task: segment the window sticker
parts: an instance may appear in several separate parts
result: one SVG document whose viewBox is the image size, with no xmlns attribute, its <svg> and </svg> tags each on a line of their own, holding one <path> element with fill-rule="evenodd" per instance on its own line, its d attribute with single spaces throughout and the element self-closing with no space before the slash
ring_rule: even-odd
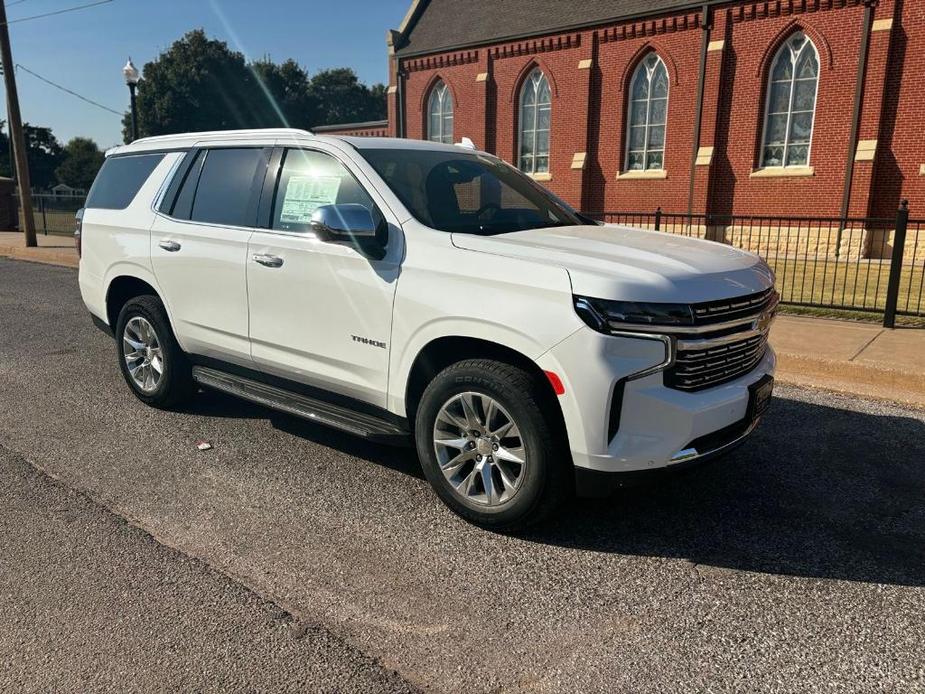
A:
<svg viewBox="0 0 925 694">
<path fill-rule="evenodd" d="M 321 206 L 335 204 L 342 178 L 338 176 L 301 176 L 293 175 L 288 179 L 279 222 L 286 224 L 308 224 L 314 211 Z"/>
</svg>

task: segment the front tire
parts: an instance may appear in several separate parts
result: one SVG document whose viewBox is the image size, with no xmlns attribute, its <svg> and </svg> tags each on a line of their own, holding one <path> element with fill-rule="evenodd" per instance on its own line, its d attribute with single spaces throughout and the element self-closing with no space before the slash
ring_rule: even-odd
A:
<svg viewBox="0 0 925 694">
<path fill-rule="evenodd" d="M 164 409 L 172 408 L 190 397 L 194 390 L 190 363 L 177 342 L 172 330 L 163 304 L 156 296 L 144 295 L 129 300 L 120 311 L 115 330 L 120 368 L 126 382 L 137 397 L 148 405 Z"/>
<path fill-rule="evenodd" d="M 439 496 L 453 511 L 472 523 L 494 530 L 508 531 L 517 530 L 537 522 L 553 511 L 571 491 L 570 461 L 556 401 L 547 384 L 522 368 L 495 360 L 475 359 L 456 363 L 440 372 L 426 388 L 417 411 L 415 427 L 416 446 L 425 474 Z"/>
</svg>

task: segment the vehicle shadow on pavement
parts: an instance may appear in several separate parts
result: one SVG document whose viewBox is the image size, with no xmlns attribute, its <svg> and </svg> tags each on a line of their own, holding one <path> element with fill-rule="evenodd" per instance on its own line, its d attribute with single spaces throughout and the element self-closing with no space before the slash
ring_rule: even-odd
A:
<svg viewBox="0 0 925 694">
<path fill-rule="evenodd" d="M 606 500 L 577 500 L 543 523 L 518 535 L 523 540 L 578 550 L 685 559 L 703 567 L 925 587 L 925 423 L 909 417 L 866 414 L 777 397 L 763 422 L 740 449 L 713 463 L 659 478 L 649 485 L 622 490 Z M 378 444 L 208 390 L 195 398 L 190 413 L 215 417 L 268 419 L 277 430 L 419 479 L 425 479 L 413 449 Z"/>
<path fill-rule="evenodd" d="M 746 444 L 725 458 L 708 465 L 666 477 L 656 484 L 620 491 L 611 499 L 580 502 L 522 536 L 530 541 L 592 551 L 689 559 L 694 564 L 736 570 L 914 586 L 925 586 L 925 423 L 912 418 L 864 414 L 777 397 L 765 420 Z"/>
<path fill-rule="evenodd" d="M 373 463 L 422 480 L 425 478 L 413 448 L 382 445 L 284 413 L 208 389 L 202 389 L 184 410 L 187 414 L 234 419 L 241 418 L 267 419 L 276 430 L 338 451 L 347 455 Z"/>
</svg>

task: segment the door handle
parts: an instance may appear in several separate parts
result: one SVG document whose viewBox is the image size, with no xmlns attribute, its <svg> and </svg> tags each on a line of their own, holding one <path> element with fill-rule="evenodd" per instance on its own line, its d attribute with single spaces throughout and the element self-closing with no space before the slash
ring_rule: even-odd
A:
<svg viewBox="0 0 925 694">
<path fill-rule="evenodd" d="M 170 252 L 178 252 L 181 248 L 181 244 L 175 241 L 169 240 L 161 240 L 158 245 L 164 250 Z"/>
<path fill-rule="evenodd" d="M 272 268 L 280 268 L 283 264 L 283 259 L 277 256 L 266 254 L 256 254 L 252 256 L 254 261 L 264 266 Z"/>
</svg>

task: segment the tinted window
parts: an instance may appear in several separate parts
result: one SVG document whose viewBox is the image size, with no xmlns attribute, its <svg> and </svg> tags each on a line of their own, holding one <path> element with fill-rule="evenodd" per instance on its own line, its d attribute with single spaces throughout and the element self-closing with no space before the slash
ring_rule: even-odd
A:
<svg viewBox="0 0 925 694">
<path fill-rule="evenodd" d="M 196 158 L 187 171 L 178 195 L 170 210 L 164 210 L 169 214 L 180 219 L 189 219 L 192 208 L 193 201 L 199 179 L 204 158 L 206 152 L 203 150 L 198 152 Z"/>
<path fill-rule="evenodd" d="M 286 152 L 273 209 L 272 228 L 281 230 L 305 232 L 310 230 L 309 224 L 312 213 L 322 205 L 355 203 L 362 205 L 371 211 L 376 219 L 378 215 L 375 205 L 365 190 L 347 169 L 335 157 L 314 151 L 292 149 Z"/>
<path fill-rule="evenodd" d="M 492 156 L 461 151 L 382 149 L 360 149 L 362 154 L 418 221 L 432 228 L 444 231 L 490 235 L 529 229 L 584 224 L 588 223 L 558 199 L 522 173 Z"/>
<path fill-rule="evenodd" d="M 125 209 L 130 204 L 154 169 L 164 157 L 164 153 L 111 157 L 106 159 L 91 188 L 86 204 L 86 208 Z"/>
<path fill-rule="evenodd" d="M 258 172 L 265 173 L 267 158 L 267 150 L 256 148 L 246 149 L 213 149 L 206 152 L 195 193 L 190 219 L 194 221 L 239 226 L 255 226 L 256 216 L 256 199 L 262 179 L 255 185 L 255 178 Z"/>
</svg>

